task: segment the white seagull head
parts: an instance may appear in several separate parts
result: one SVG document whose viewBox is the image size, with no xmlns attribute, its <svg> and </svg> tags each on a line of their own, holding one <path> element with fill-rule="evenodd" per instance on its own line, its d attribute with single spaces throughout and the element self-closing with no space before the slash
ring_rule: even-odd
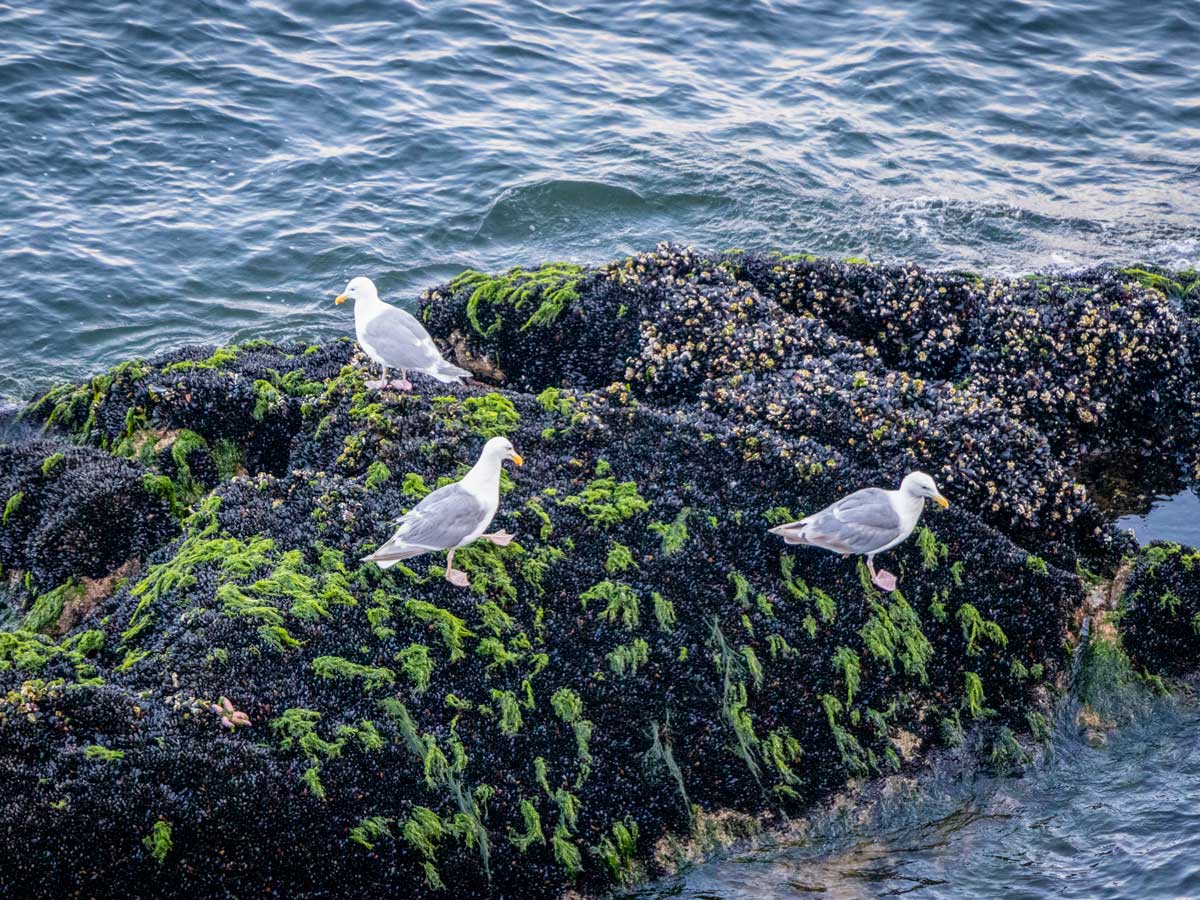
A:
<svg viewBox="0 0 1200 900">
<path fill-rule="evenodd" d="M 944 508 L 949 507 L 949 502 L 940 492 L 935 482 L 928 474 L 918 471 L 914 471 L 905 476 L 901 484 L 900 490 L 909 496 L 916 498 L 931 499 Z"/>
<path fill-rule="evenodd" d="M 335 304 L 340 305 L 348 300 L 378 300 L 378 294 L 375 286 L 370 278 L 363 276 L 358 276 L 349 281 L 343 293 L 335 298 Z"/>
<path fill-rule="evenodd" d="M 494 460 L 498 464 L 506 460 L 510 461 L 519 466 L 523 464 L 523 458 L 514 448 L 508 437 L 498 436 L 490 439 L 485 445 L 481 453 L 481 459 Z"/>
</svg>

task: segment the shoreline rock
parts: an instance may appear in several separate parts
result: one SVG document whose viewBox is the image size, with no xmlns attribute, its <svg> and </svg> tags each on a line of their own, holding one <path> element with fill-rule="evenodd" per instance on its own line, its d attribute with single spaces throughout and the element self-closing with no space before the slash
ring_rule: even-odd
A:
<svg viewBox="0 0 1200 900">
<path fill-rule="evenodd" d="M 422 297 L 425 324 L 483 384 L 449 388 L 418 378 L 414 395 L 367 392 L 350 342 L 182 349 L 49 392 L 21 413 L 42 435 L 2 447 L 0 557 L 0 885 L 9 896 L 214 896 L 238 893 L 470 896 L 592 894 L 654 874 L 656 848 L 682 840 L 716 812 L 765 820 L 801 813 L 854 779 L 908 769 L 973 728 L 1001 763 L 1041 728 L 1039 704 L 1069 676 L 1068 642 L 1088 589 L 1079 573 L 1111 574 L 1135 545 L 1111 526 L 1079 480 L 1101 460 L 1151 454 L 1197 460 L 1200 341 L 1192 295 L 1177 297 L 1155 279 L 1105 269 L 1061 279 L 1002 280 L 767 254 L 707 255 L 664 245 L 597 270 L 559 264 L 493 276 L 470 272 Z M 388 521 L 443 479 L 456 479 L 491 435 L 508 434 L 528 463 L 504 483 L 498 525 L 518 535 L 514 545 L 459 551 L 471 589 L 447 586 L 436 554 L 384 572 L 356 561 L 388 535 Z M 891 483 L 918 466 L 932 473 L 955 504 L 947 514 L 929 510 L 913 539 L 887 555 L 901 589 L 886 598 L 864 581 L 854 560 L 781 546 L 765 529 L 866 484 Z M 1164 627 L 1159 606 L 1131 605 L 1128 651 L 1156 672 L 1190 642 L 1171 619 L 1167 644 L 1143 637 Z M 1179 552 L 1154 568 L 1139 559 L 1129 591 L 1166 577 L 1189 617 L 1197 595 Z"/>
</svg>

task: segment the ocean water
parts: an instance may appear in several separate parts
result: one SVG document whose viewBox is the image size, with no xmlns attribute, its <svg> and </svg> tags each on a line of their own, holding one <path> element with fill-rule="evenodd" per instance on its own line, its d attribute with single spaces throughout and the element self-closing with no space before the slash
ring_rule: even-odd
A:
<svg viewBox="0 0 1200 900">
<path fill-rule="evenodd" d="M 1150 7 L 1122 0 L 837 2 L 433 2 L 166 0 L 107 3 L 19 0 L 0 4 L 0 265 L 6 280 L 0 346 L 0 393 L 15 396 L 180 342 L 328 336 L 350 331 L 350 313 L 329 303 L 350 274 L 370 274 L 390 299 L 411 304 L 419 290 L 468 266 L 496 268 L 551 259 L 599 262 L 668 238 L 712 249 L 757 245 L 1002 273 L 1136 259 L 1184 267 L 1200 263 L 1200 6 L 1193 0 L 1162 0 Z"/>
</svg>

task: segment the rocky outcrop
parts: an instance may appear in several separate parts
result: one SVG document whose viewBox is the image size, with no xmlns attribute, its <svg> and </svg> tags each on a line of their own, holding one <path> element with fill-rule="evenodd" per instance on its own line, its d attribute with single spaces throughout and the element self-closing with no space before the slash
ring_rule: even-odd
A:
<svg viewBox="0 0 1200 900">
<path fill-rule="evenodd" d="M 414 395 L 366 390 L 350 343 L 193 349 L 134 363 L 34 401 L 22 417 L 44 435 L 4 448 L 3 488 L 21 499 L 0 531 L 10 613 L 0 644 L 0 883 L 10 896 L 422 895 L 551 897 L 641 879 L 717 810 L 761 820 L 800 812 L 847 781 L 915 765 L 926 751 L 975 730 L 1001 757 L 1040 722 L 1037 704 L 1071 666 L 1063 647 L 1086 591 L 1077 571 L 1111 571 L 1132 543 L 1106 524 L 1079 479 L 1096 458 L 1154 451 L 1185 457 L 1195 445 L 1194 326 L 1177 298 L 1113 270 L 1062 280 L 1008 281 L 770 255 L 709 256 L 668 246 L 595 270 L 558 265 L 491 276 L 469 272 L 422 298 L 428 327 L 482 382 L 452 389 L 419 378 Z M 508 434 L 527 462 L 503 482 L 499 524 L 518 540 L 459 551 L 471 588 L 448 586 L 437 554 L 381 571 L 357 560 L 389 535 L 389 521 L 443 480 L 457 478 L 494 434 Z M 927 513 L 914 538 L 887 556 L 901 589 L 882 596 L 854 560 L 781 546 L 765 529 L 867 484 L 892 482 L 915 466 L 931 472 L 955 505 Z M 104 552 L 56 558 L 34 510 L 52 510 Z"/>
</svg>

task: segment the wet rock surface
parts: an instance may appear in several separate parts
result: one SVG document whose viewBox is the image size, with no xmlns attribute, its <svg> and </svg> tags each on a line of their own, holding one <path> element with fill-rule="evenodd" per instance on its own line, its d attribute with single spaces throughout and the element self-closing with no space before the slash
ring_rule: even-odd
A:
<svg viewBox="0 0 1200 900">
<path fill-rule="evenodd" d="M 1195 326 L 1184 301 L 1139 276 L 1108 270 L 1068 278 L 1010 281 L 765 254 L 708 256 L 670 245 L 593 270 L 559 265 L 492 276 L 469 272 L 422 298 L 428 328 L 481 382 L 451 389 L 418 377 L 414 394 L 368 391 L 352 343 L 190 349 L 127 365 L 35 400 L 21 418 L 40 435 L 0 448 L 0 486 L 9 500 L 0 534 L 5 602 L 0 648 L 0 884 L 12 896 L 438 895 L 551 897 L 644 877 L 716 810 L 763 819 L 800 812 L 847 781 L 913 765 L 925 750 L 976 729 L 1000 760 L 1020 753 L 1017 737 L 1040 731 L 1036 702 L 1071 666 L 1063 647 L 1086 589 L 1077 572 L 1110 573 L 1133 543 L 1106 523 L 1078 479 L 1097 456 L 1152 452 L 1188 461 L 1196 449 Z M 479 544 L 456 554 L 472 585 L 458 590 L 442 580 L 444 554 L 415 558 L 385 573 L 357 561 L 389 536 L 390 521 L 442 481 L 459 478 L 494 434 L 509 435 L 527 462 L 504 477 L 497 526 L 518 536 L 507 548 Z M 934 475 L 954 507 L 927 511 L 914 537 L 881 560 L 901 577 L 897 593 L 879 594 L 853 559 L 782 545 L 765 530 L 869 484 L 891 485 L 918 466 Z M 1160 605 L 1133 606 L 1129 644 L 1138 660 L 1168 657 L 1186 636 L 1142 638 L 1162 624 Z M 1190 617 L 1180 551 L 1151 571 L 1140 561 L 1130 588 L 1167 576 Z"/>
<path fill-rule="evenodd" d="M 1195 670 L 1200 664 L 1200 550 L 1173 542 L 1159 541 L 1151 544 L 1139 554 L 1125 594 L 1121 625 L 1126 647 L 1134 664 L 1151 672 L 1173 675 L 1181 675 Z"/>
</svg>

